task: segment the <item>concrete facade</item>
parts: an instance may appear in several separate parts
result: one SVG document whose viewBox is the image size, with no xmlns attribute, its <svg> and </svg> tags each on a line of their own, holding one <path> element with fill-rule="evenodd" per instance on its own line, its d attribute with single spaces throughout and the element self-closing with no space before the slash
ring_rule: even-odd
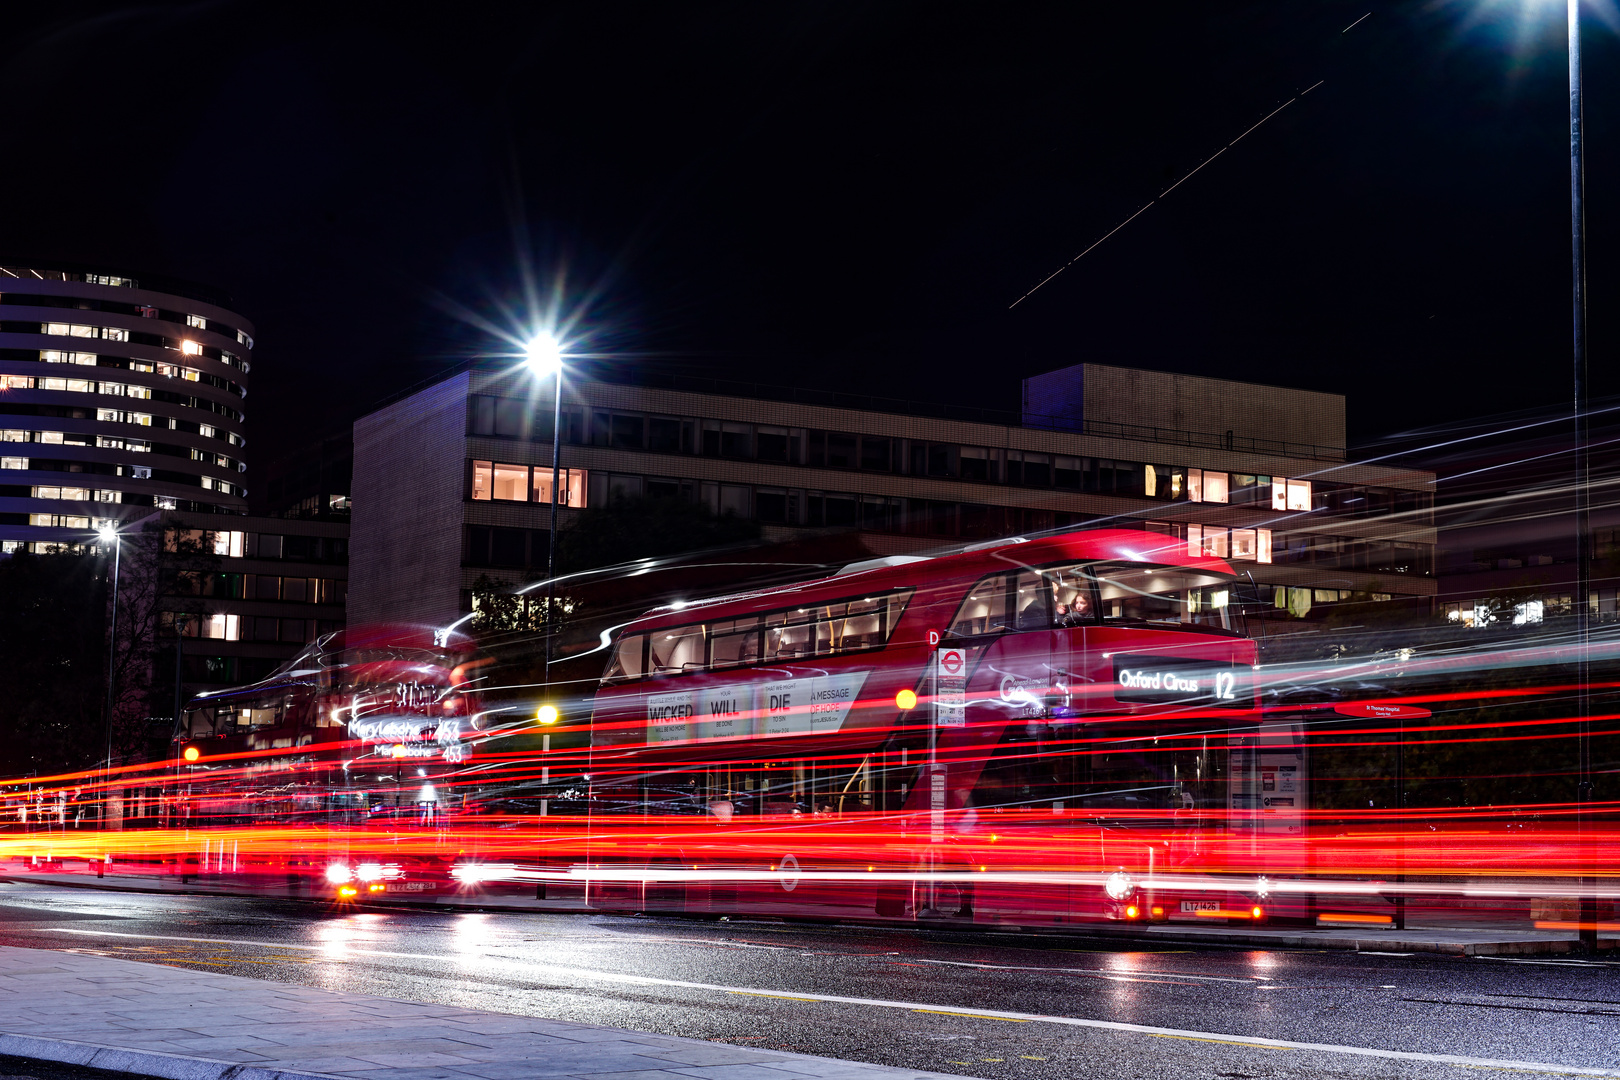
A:
<svg viewBox="0 0 1620 1080">
<path fill-rule="evenodd" d="M 1119 370 L 1088 364 L 1081 378 L 1083 431 L 975 422 L 576 379 L 565 382 L 562 468 L 583 471 L 581 490 L 587 508 L 638 495 L 686 498 L 760 521 L 766 539 L 786 540 L 838 529 L 858 529 L 871 551 L 897 554 L 1083 523 L 1133 525 L 1234 552 L 1264 536 L 1272 557 L 1232 557 L 1259 589 L 1278 589 L 1283 610 L 1348 599 L 1350 592 L 1432 597 L 1432 473 L 1344 461 L 1342 398 L 1153 372 L 1134 382 Z M 444 626 L 468 611 L 469 590 L 480 577 L 517 584 L 542 578 L 549 505 L 534 493 L 549 482 L 551 390 L 520 374 L 469 370 L 365 416 L 355 426 L 353 621 L 403 620 Z M 1220 406 L 1205 412 L 1247 434 L 1202 441 L 1203 432 L 1145 426 L 1097 428 L 1091 416 L 1186 421 L 1192 403 L 1211 396 Z M 528 498 L 478 497 L 476 471 L 502 463 Z M 1132 411 L 1141 387 L 1173 390 L 1163 413 Z M 1233 491 L 1226 502 L 1192 501 L 1194 476 L 1210 476 L 1207 490 Z M 1273 509 L 1274 491 L 1298 493 L 1296 509 Z M 1307 418 L 1273 430 L 1271 419 L 1296 412 Z M 564 508 L 559 518 L 564 528 L 579 510 Z"/>
</svg>

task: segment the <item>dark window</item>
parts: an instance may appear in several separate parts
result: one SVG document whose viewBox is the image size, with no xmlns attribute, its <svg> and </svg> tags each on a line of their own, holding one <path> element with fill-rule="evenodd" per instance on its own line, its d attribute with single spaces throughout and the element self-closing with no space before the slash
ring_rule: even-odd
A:
<svg viewBox="0 0 1620 1080">
<path fill-rule="evenodd" d="M 857 460 L 857 440 L 855 435 L 828 432 L 827 437 L 827 466 L 832 468 L 855 469 Z"/>
<path fill-rule="evenodd" d="M 1047 455 L 1028 453 L 1024 454 L 1022 483 L 1026 486 L 1039 487 L 1051 487 L 1051 470 L 1050 459 Z"/>
<path fill-rule="evenodd" d="M 1061 488 L 1076 489 L 1081 488 L 1084 459 L 1062 456 L 1056 456 L 1054 460 L 1054 486 Z"/>
<path fill-rule="evenodd" d="M 733 458 L 747 458 L 751 456 L 752 430 L 750 425 L 727 423 L 722 426 L 721 437 L 721 456 Z"/>
<path fill-rule="evenodd" d="M 469 398 L 468 404 L 469 414 L 469 432 L 475 435 L 490 435 L 494 434 L 495 416 L 495 398 L 481 395 L 476 395 Z"/>
<path fill-rule="evenodd" d="M 505 437 L 519 438 L 527 435 L 527 412 L 526 403 L 519 399 L 500 398 L 495 400 L 494 419 L 494 434 Z"/>
<path fill-rule="evenodd" d="M 591 445 L 607 447 L 611 441 L 612 421 L 611 414 L 606 412 L 597 412 L 592 414 L 591 435 Z"/>
<path fill-rule="evenodd" d="M 826 432 L 812 431 L 807 433 L 806 464 L 815 467 L 824 467 L 826 463 Z"/>
<path fill-rule="evenodd" d="M 682 451 L 681 429 L 682 425 L 680 419 L 653 417 L 648 420 L 649 449 L 655 452 L 668 453 L 678 453 Z"/>
<path fill-rule="evenodd" d="M 767 461 L 786 462 L 790 460 L 789 453 L 789 436 L 785 429 L 766 428 L 761 427 L 756 434 L 757 441 L 756 450 L 758 460 Z"/>
<path fill-rule="evenodd" d="M 288 559 L 297 559 L 307 561 L 319 560 L 319 537 L 289 535 L 284 538 L 282 557 Z"/>
<path fill-rule="evenodd" d="M 489 565 L 490 540 L 490 528 L 483 526 L 466 526 L 464 540 L 463 563 L 469 566 L 480 567 Z"/>
<path fill-rule="evenodd" d="M 257 575 L 255 579 L 253 598 L 263 600 L 279 600 L 280 577 L 271 575 Z"/>
<path fill-rule="evenodd" d="M 288 577 L 283 579 L 282 586 L 282 601 L 287 602 L 294 602 L 300 603 L 308 601 L 308 583 L 309 579 L 300 577 Z"/>
<path fill-rule="evenodd" d="M 642 449 L 644 445 L 644 422 L 641 416 L 615 414 L 612 418 L 612 446 L 616 448 Z"/>
<path fill-rule="evenodd" d="M 278 534 L 260 534 L 257 553 L 260 558 L 273 559 L 278 559 L 282 557 L 282 549 L 283 537 Z"/>
<path fill-rule="evenodd" d="M 704 456 L 719 456 L 721 452 L 721 432 L 717 429 L 705 428 L 702 433 L 702 452 Z"/>
<path fill-rule="evenodd" d="M 672 478 L 650 477 L 645 480 L 645 491 L 647 496 L 651 498 L 679 498 L 682 494 L 680 481 Z"/>
<path fill-rule="evenodd" d="M 490 564 L 499 567 L 520 568 L 526 564 L 526 531 L 521 529 L 496 527 L 491 530 L 492 536 Z"/>
<path fill-rule="evenodd" d="M 280 624 L 280 638 L 281 642 L 302 643 L 308 640 L 308 631 L 309 621 L 302 619 L 281 619 Z"/>
<path fill-rule="evenodd" d="M 258 641 L 276 641 L 278 634 L 278 620 L 271 618 L 259 617 L 252 620 L 254 624 L 253 628 L 252 639 Z"/>
<path fill-rule="evenodd" d="M 861 467 L 866 470 L 883 471 L 891 471 L 891 439 L 863 435 L 861 442 Z"/>
<path fill-rule="evenodd" d="M 755 517 L 761 522 L 774 523 L 785 523 L 787 519 L 787 496 L 785 492 L 768 489 L 758 489 L 754 495 Z"/>
<path fill-rule="evenodd" d="M 825 524 L 829 526 L 855 526 L 858 522 L 858 506 L 856 498 L 852 495 L 829 495 L 825 496 L 824 504 Z"/>
<path fill-rule="evenodd" d="M 960 451 L 960 472 L 963 479 L 982 481 L 992 481 L 994 477 L 989 451 L 975 447 L 963 447 Z"/>
<path fill-rule="evenodd" d="M 928 450 L 928 475 L 949 477 L 954 475 L 952 447 L 941 445 L 929 445 Z"/>
</svg>

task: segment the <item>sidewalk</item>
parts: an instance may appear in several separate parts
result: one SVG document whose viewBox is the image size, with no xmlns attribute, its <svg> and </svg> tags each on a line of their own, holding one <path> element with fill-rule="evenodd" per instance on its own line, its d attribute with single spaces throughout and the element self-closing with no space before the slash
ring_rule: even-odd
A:
<svg viewBox="0 0 1620 1080">
<path fill-rule="evenodd" d="M 178 1080 L 300 1080 L 311 1077 L 393 1080 L 520 1080 L 558 1078 L 601 1080 L 945 1080 L 945 1074 L 872 1065 L 596 1026 L 328 991 L 118 959 L 0 946 L 0 1053 Z"/>
</svg>

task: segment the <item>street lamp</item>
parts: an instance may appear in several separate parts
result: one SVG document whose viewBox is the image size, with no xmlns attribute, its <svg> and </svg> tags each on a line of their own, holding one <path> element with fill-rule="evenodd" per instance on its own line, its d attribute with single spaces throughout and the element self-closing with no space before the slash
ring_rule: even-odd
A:
<svg viewBox="0 0 1620 1080">
<path fill-rule="evenodd" d="M 111 617 L 109 623 L 109 650 L 105 717 L 106 729 L 106 775 L 110 777 L 114 702 L 116 629 L 121 548 L 119 536 L 115 522 L 108 521 L 102 523 L 96 531 L 103 544 L 111 544 L 114 556 L 111 580 Z M 105 823 L 105 805 L 103 801 L 103 819 Z"/>
<path fill-rule="evenodd" d="M 558 506 L 560 474 L 560 410 L 562 378 L 564 370 L 562 343 L 549 332 L 541 331 L 525 345 L 526 366 L 539 378 L 554 377 L 554 408 L 552 438 L 552 480 L 550 490 L 550 512 L 548 541 L 545 665 L 545 682 L 549 693 L 553 650 Z"/>
</svg>

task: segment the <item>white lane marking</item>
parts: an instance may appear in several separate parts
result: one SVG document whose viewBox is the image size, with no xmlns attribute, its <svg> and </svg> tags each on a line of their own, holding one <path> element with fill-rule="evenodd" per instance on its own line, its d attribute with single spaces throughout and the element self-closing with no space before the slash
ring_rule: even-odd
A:
<svg viewBox="0 0 1620 1080">
<path fill-rule="evenodd" d="M 764 996 L 788 996 L 811 1001 L 1006 1020 L 1042 1022 L 1091 1029 L 1197 1041 L 1207 1041 L 1267 1049 L 1285 1049 L 1405 1061 L 1418 1061 L 1466 1067 L 1599 1077 L 1620 1078 L 1620 1070 L 1522 1061 L 1290 1041 L 1232 1034 L 1213 1033 L 1084 1018 L 804 992 L 780 991 L 678 980 L 535 963 L 529 960 L 513 958 L 507 961 L 529 973 L 540 971 L 558 975 L 645 986 L 659 986 Z M 43 933 L 229 945 L 322 952 L 332 948 L 326 945 L 299 945 L 235 939 L 213 939 L 74 928 L 26 928 Z M 343 947 L 343 951 L 358 955 L 442 962 L 445 956 Z"/>
<path fill-rule="evenodd" d="M 990 964 L 981 962 L 966 962 L 913 958 L 906 962 L 918 964 L 964 967 L 978 970 L 1090 975 L 1118 979 L 1123 978 L 1144 980 L 1150 978 L 1179 979 L 1247 985 L 1253 985 L 1253 979 L 1266 977 L 1241 978 L 1201 976 L 1174 972 L 1152 971 L 1106 971 L 1095 969 Z"/>
</svg>

